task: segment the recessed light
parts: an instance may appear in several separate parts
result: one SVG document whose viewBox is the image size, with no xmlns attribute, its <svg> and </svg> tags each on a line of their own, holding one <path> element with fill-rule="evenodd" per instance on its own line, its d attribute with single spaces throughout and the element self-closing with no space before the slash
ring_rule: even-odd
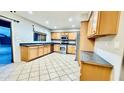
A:
<svg viewBox="0 0 124 93">
<path fill-rule="evenodd" d="M 58 27 L 54 26 L 54 30 L 55 29 Z"/>
<path fill-rule="evenodd" d="M 73 29 L 75 26 L 76 25 L 72 25 Z"/>
<path fill-rule="evenodd" d="M 46 24 L 49 24 L 49 21 L 45 21 Z"/>
<path fill-rule="evenodd" d="M 68 21 L 71 22 L 72 22 L 72 18 L 69 18 Z"/>
<path fill-rule="evenodd" d="M 28 11 L 29 14 L 33 14 L 33 12 L 32 11 Z"/>
</svg>

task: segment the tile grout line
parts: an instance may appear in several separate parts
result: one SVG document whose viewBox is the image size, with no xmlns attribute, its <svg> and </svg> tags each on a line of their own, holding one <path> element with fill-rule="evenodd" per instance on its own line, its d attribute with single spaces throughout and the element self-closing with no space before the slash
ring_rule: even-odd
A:
<svg viewBox="0 0 124 93">
<path fill-rule="evenodd" d="M 48 70 L 46 63 L 45 62 L 45 66 L 49 76 L 50 81 L 51 80 L 49 71 Z"/>
<path fill-rule="evenodd" d="M 29 74 L 28 81 L 29 81 L 32 68 L 33 63 L 31 63 L 31 66 Z"/>
</svg>

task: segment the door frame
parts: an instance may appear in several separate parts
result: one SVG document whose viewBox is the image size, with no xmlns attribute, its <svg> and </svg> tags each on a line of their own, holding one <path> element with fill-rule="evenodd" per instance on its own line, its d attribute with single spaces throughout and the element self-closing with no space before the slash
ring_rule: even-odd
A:
<svg viewBox="0 0 124 93">
<path fill-rule="evenodd" d="M 11 23 L 10 24 L 10 30 L 11 42 L 11 48 L 12 54 L 11 52 L 12 58 L 12 63 L 14 63 L 14 59 L 13 48 L 13 39 L 12 26 L 12 22 L 5 19 L 0 18 L 0 20 L 7 22 Z"/>
</svg>

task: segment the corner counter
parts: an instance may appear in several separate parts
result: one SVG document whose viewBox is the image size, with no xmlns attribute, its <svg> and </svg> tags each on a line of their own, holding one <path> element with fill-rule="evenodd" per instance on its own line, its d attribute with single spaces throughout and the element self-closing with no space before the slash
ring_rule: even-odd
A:
<svg viewBox="0 0 124 93">
<path fill-rule="evenodd" d="M 80 73 L 81 71 L 80 80 L 82 81 L 86 80 L 87 81 L 106 81 L 111 80 L 111 74 L 113 66 L 108 62 L 96 54 L 92 52 L 82 51 L 81 50 L 80 61 Z"/>
</svg>

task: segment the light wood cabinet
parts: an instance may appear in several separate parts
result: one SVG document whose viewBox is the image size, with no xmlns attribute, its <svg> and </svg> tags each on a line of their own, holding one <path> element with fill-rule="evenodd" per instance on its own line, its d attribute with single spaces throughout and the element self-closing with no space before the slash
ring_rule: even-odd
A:
<svg viewBox="0 0 124 93">
<path fill-rule="evenodd" d="M 39 46 L 39 51 L 38 56 L 43 56 L 44 54 L 43 55 L 44 51 L 44 46 Z"/>
<path fill-rule="evenodd" d="M 56 44 L 54 44 L 54 51 L 56 52 L 60 52 L 60 45 Z"/>
<path fill-rule="evenodd" d="M 21 60 L 24 61 L 28 62 L 29 61 L 44 55 L 51 53 L 51 45 L 49 44 L 47 45 L 43 45 L 39 46 L 35 45 L 37 46 L 21 46 Z"/>
<path fill-rule="evenodd" d="M 61 35 L 61 33 L 57 32 L 52 32 L 51 34 L 51 38 L 54 39 L 60 39 Z"/>
<path fill-rule="evenodd" d="M 83 21 L 85 22 L 81 22 L 80 33 L 80 43 L 79 52 L 80 50 L 87 51 L 93 51 L 94 50 L 94 46 L 95 40 L 93 39 L 88 39 L 87 37 L 88 23 L 87 21 Z"/>
<path fill-rule="evenodd" d="M 51 53 L 51 45 L 47 45 L 47 53 Z"/>
<path fill-rule="evenodd" d="M 76 40 L 76 39 L 77 35 L 76 37 L 77 33 L 75 32 L 70 32 L 68 35 L 68 39 L 71 40 Z"/>
<path fill-rule="evenodd" d="M 28 50 L 29 53 L 28 54 L 29 60 L 36 58 L 38 55 L 38 46 L 32 46 L 34 47 L 29 47 Z"/>
<path fill-rule="evenodd" d="M 67 32 L 60 32 L 62 37 L 62 35 L 64 35 L 68 36 L 70 34 Z"/>
<path fill-rule="evenodd" d="M 76 53 L 76 46 L 74 45 L 68 45 L 67 49 L 67 53 L 74 54 Z"/>
<path fill-rule="evenodd" d="M 48 52 L 48 50 L 47 45 L 44 45 L 44 54 L 45 56 Z"/>
<path fill-rule="evenodd" d="M 92 12 L 88 25 L 88 32 L 87 34 L 88 38 L 94 38 L 107 35 L 113 35 L 117 34 L 118 28 L 119 19 L 120 15 L 120 12 L 116 11 L 98 11 L 100 12 L 94 11 L 96 12 Z"/>
<path fill-rule="evenodd" d="M 63 35 L 66 35 L 67 36 L 69 40 L 76 40 L 77 34 L 76 32 L 52 32 L 51 34 L 51 38 L 54 40 L 61 39 L 62 34 Z"/>
<path fill-rule="evenodd" d="M 83 81 L 107 81 L 111 80 L 111 73 L 112 69 L 113 68 L 104 66 L 100 65 L 102 66 L 98 65 L 85 63 L 81 62 L 80 65 L 80 69 L 81 67 L 80 72 L 80 80 Z"/>
</svg>

